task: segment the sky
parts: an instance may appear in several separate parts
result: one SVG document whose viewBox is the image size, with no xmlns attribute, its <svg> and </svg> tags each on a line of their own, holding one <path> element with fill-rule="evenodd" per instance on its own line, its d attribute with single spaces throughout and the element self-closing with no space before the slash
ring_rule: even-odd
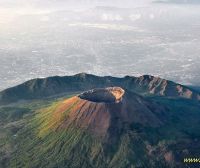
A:
<svg viewBox="0 0 200 168">
<path fill-rule="evenodd" d="M 200 68 L 200 50 L 198 46 L 200 45 L 200 9 L 199 0 L 161 0 L 157 1 L 145 0 L 136 1 L 130 0 L 80 0 L 78 1 L 72 0 L 0 0 L 0 79 L 0 90 L 19 84 L 33 78 L 40 78 L 57 75 L 71 75 L 82 72 L 90 73 L 103 76 L 106 75 L 119 76 L 121 77 L 127 75 L 139 76 L 145 74 L 154 75 L 188 85 L 200 85 L 199 66 Z"/>
<path fill-rule="evenodd" d="M 141 0 L 137 2 L 135 2 L 131 0 L 114 0 L 116 1 L 110 0 L 41 0 L 0 0 L 0 23 L 3 22 L 8 22 L 19 15 L 32 14 L 36 14 L 34 15 L 41 14 L 50 13 L 55 11 L 70 10 L 77 11 L 84 10 L 90 8 L 92 8 L 98 6 L 108 6 L 123 7 L 127 8 L 128 7 L 139 7 L 149 5 L 151 2 L 151 0 Z"/>
</svg>

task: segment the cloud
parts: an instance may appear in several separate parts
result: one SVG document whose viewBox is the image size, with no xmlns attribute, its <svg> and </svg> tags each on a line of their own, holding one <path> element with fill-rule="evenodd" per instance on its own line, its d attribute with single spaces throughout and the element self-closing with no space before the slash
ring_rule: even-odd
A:
<svg viewBox="0 0 200 168">
<path fill-rule="evenodd" d="M 50 19 L 50 17 L 48 16 L 42 16 L 40 20 L 44 22 L 48 22 Z"/>
<path fill-rule="evenodd" d="M 102 18 L 101 16 L 102 20 L 107 21 L 122 21 L 123 20 L 122 16 L 121 16 L 118 14 L 102 14 Z"/>
<path fill-rule="evenodd" d="M 150 14 L 149 17 L 149 18 L 153 20 L 155 17 L 155 15 L 154 14 Z"/>
<path fill-rule="evenodd" d="M 131 21 L 135 21 L 140 19 L 141 18 L 141 14 L 131 14 L 129 17 Z"/>
<path fill-rule="evenodd" d="M 136 27 L 126 25 L 112 24 L 105 24 L 89 23 L 71 23 L 69 24 L 68 25 L 68 26 L 73 27 L 79 27 L 92 28 L 103 29 L 108 30 L 123 31 L 135 31 L 140 32 L 145 30 L 142 30 Z"/>
<path fill-rule="evenodd" d="M 18 7 L 27 6 L 42 7 L 48 8 L 51 7 L 57 7 L 61 8 L 71 6 L 75 7 L 82 6 L 92 7 L 99 6 L 112 6 L 125 7 L 129 7 L 142 6 L 145 4 L 149 3 L 151 0 L 142 0 L 138 1 L 128 0 L 90 0 L 0 0 L 0 6 L 3 7 Z"/>
</svg>

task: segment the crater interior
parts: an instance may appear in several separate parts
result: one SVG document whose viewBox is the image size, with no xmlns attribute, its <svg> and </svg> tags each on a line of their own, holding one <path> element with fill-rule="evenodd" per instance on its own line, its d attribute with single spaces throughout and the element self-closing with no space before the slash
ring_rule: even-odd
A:
<svg viewBox="0 0 200 168">
<path fill-rule="evenodd" d="M 78 95 L 79 98 L 90 101 L 95 102 L 113 103 L 117 103 L 121 101 L 123 96 L 125 92 L 122 88 L 118 87 L 110 87 L 106 88 L 100 88 L 87 91 L 82 93 L 83 94 Z"/>
</svg>

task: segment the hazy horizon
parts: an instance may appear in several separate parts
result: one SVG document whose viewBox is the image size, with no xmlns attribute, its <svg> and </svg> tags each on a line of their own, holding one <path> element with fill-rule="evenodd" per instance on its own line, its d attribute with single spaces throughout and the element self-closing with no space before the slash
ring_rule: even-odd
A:
<svg viewBox="0 0 200 168">
<path fill-rule="evenodd" d="M 196 0 L 163 0 L 158 3 L 148 0 L 144 0 L 136 2 L 129 0 L 122 1 L 104 0 L 84 0 L 80 1 L 48 0 L 41 1 L 37 0 L 0 0 L 0 64 L 1 68 L 0 75 L 0 90 L 22 83 L 29 79 L 59 75 L 72 75 L 83 72 L 104 76 L 109 75 L 122 77 L 128 75 L 137 76 L 147 74 L 158 76 L 184 84 L 189 85 L 200 85 L 199 67 L 200 65 L 200 49 L 197 47 L 200 43 L 200 3 Z"/>
</svg>

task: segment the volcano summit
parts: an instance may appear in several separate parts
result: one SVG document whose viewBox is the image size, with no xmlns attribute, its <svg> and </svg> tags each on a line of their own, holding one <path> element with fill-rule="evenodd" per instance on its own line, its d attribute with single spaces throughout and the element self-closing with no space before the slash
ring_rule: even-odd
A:
<svg viewBox="0 0 200 168">
<path fill-rule="evenodd" d="M 99 88 L 87 91 L 80 94 L 71 98 L 65 100 L 60 103 L 52 110 L 52 114 L 49 116 L 52 120 L 46 120 L 45 123 L 48 123 L 49 130 L 56 129 L 56 130 L 69 128 L 71 127 L 80 128 L 87 131 L 91 132 L 98 136 L 104 137 L 112 135 L 114 129 L 114 133 L 122 131 L 124 125 L 130 126 L 133 124 L 140 124 L 144 126 L 149 126 L 156 127 L 162 124 L 164 122 L 158 117 L 164 113 L 165 108 L 157 104 L 154 104 L 150 101 L 145 100 L 144 98 L 134 93 L 127 90 L 126 91 L 119 87 L 109 87 L 107 88 Z"/>
<path fill-rule="evenodd" d="M 87 92 L 85 92 L 79 95 L 80 98 L 83 99 L 94 102 L 98 102 L 111 103 L 116 103 L 121 101 L 123 96 L 125 92 L 122 88 L 118 87 L 108 87 L 110 88 L 106 88 L 94 89 Z"/>
</svg>

